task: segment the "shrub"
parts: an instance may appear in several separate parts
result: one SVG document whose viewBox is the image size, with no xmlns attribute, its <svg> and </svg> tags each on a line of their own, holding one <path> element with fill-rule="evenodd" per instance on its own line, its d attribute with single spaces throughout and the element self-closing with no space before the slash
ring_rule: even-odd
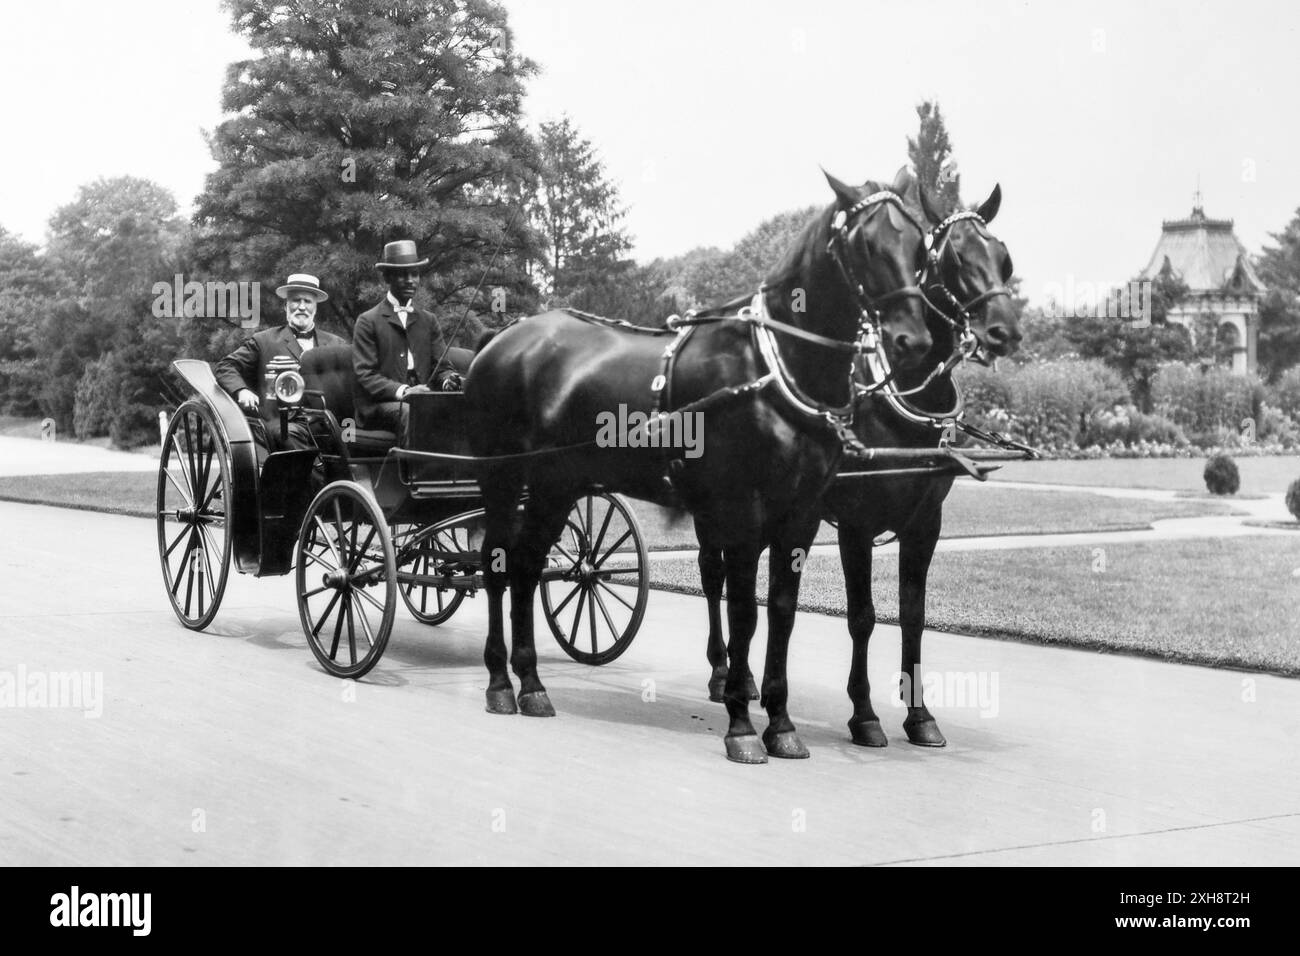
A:
<svg viewBox="0 0 1300 956">
<path fill-rule="evenodd" d="M 1152 395 L 1155 411 L 1179 425 L 1193 442 L 1204 447 L 1234 443 L 1231 436 L 1239 435 L 1244 419 L 1257 417 L 1258 408 L 1265 394 L 1264 385 L 1255 377 L 1236 374 L 1224 368 L 1203 369 L 1179 363 L 1172 363 L 1161 367 L 1152 384 Z"/>
<path fill-rule="evenodd" d="M 1285 497 L 1285 502 L 1288 509 L 1293 516 L 1300 521 L 1300 479 L 1296 479 L 1289 487 Z"/>
<path fill-rule="evenodd" d="M 1207 488 L 1212 494 L 1221 495 L 1235 494 L 1239 490 L 1240 484 L 1240 475 L 1234 460 L 1227 455 L 1219 454 L 1208 458 L 1204 471 L 1204 478 Z"/>
<path fill-rule="evenodd" d="M 1013 437 L 1040 447 L 1076 449 L 1094 412 L 1114 405 L 1126 399 L 1127 392 L 1118 374 L 1097 361 L 1058 360 L 1021 366 L 1008 365 L 1001 375 L 986 369 L 963 369 L 961 379 L 974 422 L 997 428 L 994 418 L 1003 418 L 1003 424 Z"/>
<path fill-rule="evenodd" d="M 1092 413 L 1083 439 L 1080 443 L 1083 447 L 1120 445 L 1132 447 L 1143 445 L 1165 445 L 1185 448 L 1189 443 L 1182 430 L 1174 423 L 1162 416 L 1144 414 L 1131 404 L 1115 406 L 1112 410 L 1103 410 Z"/>
<path fill-rule="evenodd" d="M 1300 421 L 1300 365 L 1285 371 L 1279 378 L 1271 390 L 1270 401 L 1293 420 Z"/>
</svg>

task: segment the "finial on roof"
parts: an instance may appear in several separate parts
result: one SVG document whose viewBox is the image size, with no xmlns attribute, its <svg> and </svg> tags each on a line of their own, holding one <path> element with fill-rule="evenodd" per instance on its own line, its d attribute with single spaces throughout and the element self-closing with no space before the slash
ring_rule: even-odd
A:
<svg viewBox="0 0 1300 956">
<path fill-rule="evenodd" d="M 1197 175 L 1196 189 L 1194 193 L 1193 202 L 1192 218 L 1204 218 L 1203 204 L 1199 172 Z"/>
</svg>

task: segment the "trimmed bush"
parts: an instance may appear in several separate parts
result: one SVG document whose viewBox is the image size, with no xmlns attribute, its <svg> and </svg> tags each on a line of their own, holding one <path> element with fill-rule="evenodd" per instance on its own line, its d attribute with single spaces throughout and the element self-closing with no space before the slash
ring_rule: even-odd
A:
<svg viewBox="0 0 1300 956">
<path fill-rule="evenodd" d="M 1285 503 L 1290 513 L 1298 520 L 1300 520 L 1300 479 L 1296 479 L 1289 487 L 1285 497 Z"/>
<path fill-rule="evenodd" d="M 1209 457 L 1204 470 L 1204 478 L 1208 490 L 1214 495 L 1225 495 L 1236 494 L 1240 487 L 1240 475 L 1234 460 L 1230 456 L 1220 454 Z"/>
</svg>

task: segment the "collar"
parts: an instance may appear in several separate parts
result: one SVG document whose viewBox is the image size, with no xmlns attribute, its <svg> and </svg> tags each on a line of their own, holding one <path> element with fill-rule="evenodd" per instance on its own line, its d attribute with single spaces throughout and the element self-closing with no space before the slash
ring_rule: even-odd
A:
<svg viewBox="0 0 1300 956">
<path fill-rule="evenodd" d="M 413 300 L 408 300 L 405 305 L 400 304 L 395 298 L 391 292 L 386 293 L 386 299 L 395 312 L 402 313 L 410 313 L 414 311 Z"/>
</svg>

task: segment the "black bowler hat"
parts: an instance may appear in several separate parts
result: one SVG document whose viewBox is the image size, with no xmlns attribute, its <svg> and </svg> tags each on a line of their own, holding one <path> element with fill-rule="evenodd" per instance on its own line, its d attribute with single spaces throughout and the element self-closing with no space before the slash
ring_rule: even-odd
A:
<svg viewBox="0 0 1300 956">
<path fill-rule="evenodd" d="M 375 265 L 380 269 L 410 269 L 423 267 L 430 261 L 426 258 L 420 258 L 413 240 L 400 240 L 385 244 L 381 261 Z"/>
</svg>

